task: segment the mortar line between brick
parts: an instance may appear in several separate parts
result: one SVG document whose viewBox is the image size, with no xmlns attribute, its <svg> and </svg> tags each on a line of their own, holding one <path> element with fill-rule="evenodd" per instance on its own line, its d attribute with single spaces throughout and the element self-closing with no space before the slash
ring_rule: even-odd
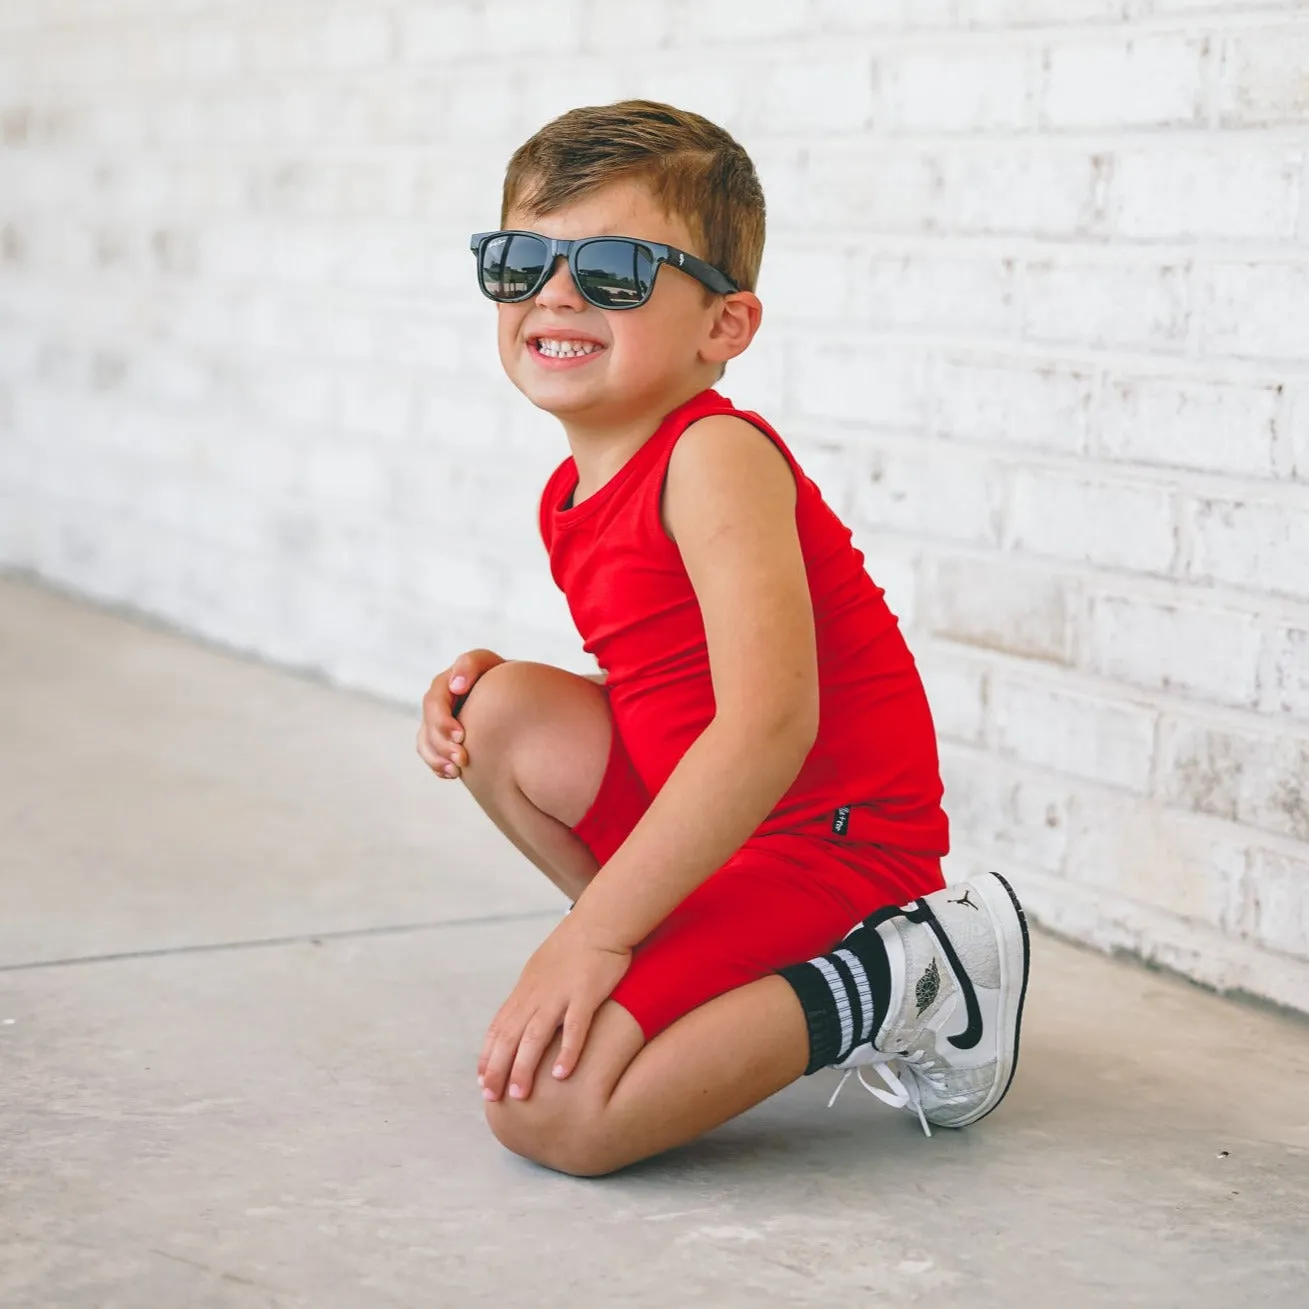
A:
<svg viewBox="0 0 1309 1309">
<path fill-rule="evenodd" d="M 428 931 L 529 921 L 558 916 L 555 910 L 538 910 L 518 913 L 498 914 L 317 932 L 310 932 L 274 937 L 173 946 L 0 965 L 0 973 L 7 973 L 175 956 L 320 943 L 331 941 L 411 934 Z"/>
</svg>

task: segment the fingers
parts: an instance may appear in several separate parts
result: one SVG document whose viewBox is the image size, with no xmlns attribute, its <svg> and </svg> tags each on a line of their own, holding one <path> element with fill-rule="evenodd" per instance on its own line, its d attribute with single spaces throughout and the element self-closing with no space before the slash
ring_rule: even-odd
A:
<svg viewBox="0 0 1309 1309">
<path fill-rule="evenodd" d="M 457 716 L 468 693 L 483 674 L 504 661 L 500 656 L 489 650 L 477 649 L 459 655 L 449 669 L 434 679 L 423 699 L 423 725 L 420 735 L 418 753 L 439 778 L 450 779 L 459 777 L 469 761 L 464 743 L 464 731 Z"/>
<path fill-rule="evenodd" d="M 542 1021 L 539 1014 L 523 1015 L 502 1010 L 489 1028 L 478 1065 L 479 1081 L 482 1087 L 484 1099 L 491 1101 L 503 1099 L 506 1094 L 515 1099 L 525 1099 L 530 1095 L 536 1068 L 549 1037 L 543 1037 L 542 1033 L 548 1025 L 551 1037 L 555 1026 Z"/>
<path fill-rule="evenodd" d="M 527 1099 L 531 1095 L 536 1075 L 543 1053 L 553 1039 L 558 1027 L 558 1018 L 551 1020 L 548 1014 L 537 1012 L 528 1023 L 519 1042 L 509 1075 L 508 1095 L 512 1099 Z"/>
<path fill-rule="evenodd" d="M 423 721 L 418 738 L 418 754 L 439 777 L 450 779 L 458 777 L 467 763 L 467 753 L 463 744 L 464 730 L 453 714 L 448 674 L 442 674 L 433 681 L 423 700 Z"/>
<path fill-rule="evenodd" d="M 498 656 L 487 650 L 466 651 L 457 657 L 448 672 L 448 689 L 451 696 L 455 698 L 465 696 L 479 676 L 496 662 L 500 661 Z"/>
<path fill-rule="evenodd" d="M 561 1050 L 551 1071 L 554 1077 L 561 1080 L 566 1078 L 574 1071 L 581 1056 L 596 1010 L 575 1004 L 569 1007 L 564 1019 Z"/>
<path fill-rule="evenodd" d="M 467 763 L 467 754 L 462 749 L 438 738 L 435 745 L 425 725 L 418 732 L 416 746 L 420 758 L 443 780 L 459 777 L 463 768 Z"/>
<path fill-rule="evenodd" d="M 516 1041 L 511 1042 L 500 1026 L 500 1015 L 496 1017 L 486 1035 L 478 1062 L 478 1081 L 483 1090 L 485 1100 L 497 1100 L 501 1098 L 508 1070 L 512 1063 L 513 1055 L 516 1051 Z"/>
</svg>

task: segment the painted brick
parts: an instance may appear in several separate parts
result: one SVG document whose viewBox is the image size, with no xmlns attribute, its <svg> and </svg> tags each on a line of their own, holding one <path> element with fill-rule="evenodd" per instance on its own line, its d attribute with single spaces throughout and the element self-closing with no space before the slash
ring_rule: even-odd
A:
<svg viewBox="0 0 1309 1309">
<path fill-rule="evenodd" d="M 940 637 L 977 647 L 1060 664 L 1071 663 L 1072 620 L 1069 582 L 1059 576 L 1020 566 L 1000 558 L 941 558 L 934 559 L 925 572 L 921 607 L 923 628 Z"/>
<path fill-rule="evenodd" d="M 1069 839 L 1067 874 L 1071 880 L 1232 932 L 1240 929 L 1247 867 L 1247 843 L 1240 830 L 1193 815 L 1162 809 L 1142 799 L 1084 788 L 1077 794 Z"/>
<path fill-rule="evenodd" d="M 1201 314 L 1201 347 L 1208 353 L 1250 358 L 1302 358 L 1309 332 L 1309 265 L 1265 263 L 1218 263 L 1209 272 L 1208 297 Z"/>
<path fill-rule="evenodd" d="M 1080 453 L 1084 447 L 1094 382 L 1090 373 L 1046 364 L 1025 366 L 1017 361 L 945 358 L 935 370 L 929 382 L 932 429 L 944 436 L 990 444 L 1044 449 L 1066 454 Z"/>
<path fill-rule="evenodd" d="M 506 439 L 505 411 L 488 396 L 471 396 L 454 392 L 451 387 L 432 391 L 425 390 L 419 393 L 415 430 L 419 438 L 441 448 L 489 458 Z"/>
<path fill-rule="evenodd" d="M 1193 580 L 1208 583 L 1222 583 L 1248 589 L 1309 599 L 1309 504 L 1289 504 L 1217 498 L 1196 499 L 1187 506 L 1186 515 L 1193 546 L 1186 575 Z"/>
<path fill-rule="evenodd" d="M 803 6 L 798 6 L 790 0 L 753 0 L 746 21 L 736 0 L 695 0 L 694 4 L 682 6 L 672 26 L 673 43 L 697 46 L 704 42 L 724 41 L 736 46 L 746 41 L 754 42 L 797 35 L 808 30 L 808 20 Z M 599 7 L 605 7 L 602 0 Z"/>
<path fill-rule="evenodd" d="M 1272 752 L 1263 738 L 1240 736 L 1219 730 L 1210 731 L 1194 720 L 1165 721 L 1162 729 L 1160 755 L 1161 796 L 1169 803 L 1234 821 L 1238 820 L 1244 774 L 1270 762 Z"/>
<path fill-rule="evenodd" d="M 846 503 L 854 498 L 850 493 L 850 466 L 851 458 L 842 442 L 814 439 L 789 431 L 786 435 L 787 446 L 805 474 L 819 489 L 828 505 L 844 521 L 850 518 Z M 749 407 L 756 408 L 752 399 Z"/>
<path fill-rule="evenodd" d="M 506 103 L 506 126 L 524 138 L 537 128 L 579 105 L 612 103 L 629 95 L 631 89 L 611 61 L 596 61 L 580 67 L 566 65 L 558 71 L 547 70 L 524 80 L 513 100 Z M 478 103 L 470 89 L 460 93 L 457 98 L 460 109 L 477 115 Z"/>
<path fill-rule="evenodd" d="M 513 569 L 507 579 L 506 605 L 524 627 L 546 631 L 571 632 L 572 626 L 565 599 L 550 577 L 543 552 L 539 559 Z M 577 646 L 577 639 L 574 635 L 572 645 Z"/>
<path fill-rule="evenodd" d="M 582 18 L 579 0 L 562 0 L 552 10 L 550 23 L 541 23 L 529 6 L 515 0 L 489 0 L 484 6 L 459 3 L 430 6 L 407 4 L 401 6 L 397 20 L 396 48 L 401 59 L 418 64 L 451 64 L 490 56 L 502 59 L 525 54 L 542 54 L 574 48 L 581 40 Z"/>
<path fill-rule="evenodd" d="M 1216 14 L 1220 22 L 1249 10 L 1261 11 L 1267 13 L 1278 10 L 1295 11 L 1302 6 L 1302 0 L 1146 0 L 1150 13 L 1162 16 L 1189 15 L 1213 19 Z"/>
<path fill-rule="evenodd" d="M 1285 434 L 1282 444 L 1283 454 L 1280 463 L 1288 475 L 1303 481 L 1309 481 L 1309 385 L 1302 385 L 1287 395 Z"/>
<path fill-rule="evenodd" d="M 1288 733 L 1277 739 L 1272 748 L 1270 769 L 1249 776 L 1240 812 L 1243 822 L 1303 842 L 1309 842 L 1309 735 L 1292 736 Z"/>
<path fill-rule="evenodd" d="M 766 337 L 757 341 L 746 354 L 731 362 L 725 375 L 717 384 L 717 389 L 740 407 L 759 412 L 775 424 L 781 421 L 781 415 L 786 405 L 790 360 L 785 341 Z"/>
<path fill-rule="evenodd" d="M 792 408 L 800 414 L 846 422 L 898 428 L 912 428 L 921 425 L 923 416 L 922 359 L 908 350 L 872 345 L 865 347 L 806 338 L 794 344 L 791 357 L 792 387 Z"/>
<path fill-rule="evenodd" d="M 984 234 L 1009 233 L 1050 237 L 1094 233 L 1102 224 L 1103 189 L 1110 166 L 1108 157 L 1073 147 L 1057 147 L 1048 142 L 1030 145 L 1007 141 L 1002 145 L 978 142 L 965 149 L 940 150 L 929 176 L 929 193 L 924 225 L 930 230 Z"/>
<path fill-rule="evenodd" d="M 919 546 L 898 536 L 873 532 L 856 524 L 852 533 L 854 546 L 864 554 L 866 572 L 885 593 L 886 602 L 904 628 L 913 629 L 918 621 L 919 573 L 921 565 L 921 551 Z"/>
<path fill-rule="evenodd" d="M 856 53 L 835 58 L 822 58 L 796 62 L 780 62 L 771 66 L 750 119 L 751 125 L 762 130 L 794 132 L 803 130 L 848 131 L 868 126 L 873 114 L 873 81 L 872 62 L 867 54 Z"/>
<path fill-rule="evenodd" d="M 998 48 L 992 45 L 986 47 L 933 49 L 909 48 L 879 57 L 879 89 L 886 123 L 895 129 L 913 131 L 976 131 L 989 128 L 1021 128 L 1030 118 L 1029 104 L 1035 71 L 1035 56 L 1021 45 Z"/>
<path fill-rule="evenodd" d="M 1225 140 L 1209 135 L 1199 144 L 1172 143 L 1166 151 L 1153 145 L 1115 148 L 1106 206 L 1106 225 L 1115 235 L 1133 240 L 1250 239 L 1278 240 L 1294 237 L 1300 172 L 1304 149 L 1278 141 Z"/>
<path fill-rule="evenodd" d="M 986 691 L 987 677 L 985 668 L 977 663 L 966 663 L 937 651 L 919 654 L 917 661 L 927 694 L 935 727 L 940 738 L 975 745 L 982 745 L 985 729 Z"/>
<path fill-rule="evenodd" d="M 769 242 L 768 253 L 761 270 L 758 290 L 770 322 L 775 314 L 789 322 L 823 321 L 849 317 L 852 288 L 855 284 L 856 255 L 852 249 L 825 243 L 793 242 L 783 236 Z"/>
<path fill-rule="evenodd" d="M 944 806 L 951 822 L 952 846 L 962 837 L 985 854 L 985 868 L 1006 867 L 1014 863 L 1059 874 L 1065 863 L 1074 791 L 1059 778 L 1036 778 L 973 750 L 961 750 L 946 743 L 942 749 L 941 768 L 945 789 Z"/>
<path fill-rule="evenodd" d="M 316 36 L 320 66 L 332 69 L 353 69 L 386 64 L 393 54 L 395 33 L 388 13 L 384 10 L 337 8 L 324 15 L 314 12 L 313 17 L 318 25 Z"/>
<path fill-rule="evenodd" d="M 1254 889 L 1254 933 L 1257 940 L 1267 947 L 1300 958 L 1309 958 L 1309 859 L 1301 859 L 1267 850 L 1255 850 L 1251 857 L 1251 884 Z"/>
<path fill-rule="evenodd" d="M 623 77 L 623 93 L 670 103 L 702 115 L 751 141 L 758 139 L 768 142 L 771 138 L 751 131 L 747 137 L 740 122 L 746 102 L 752 99 L 751 75 L 754 71 L 752 65 L 731 63 L 717 66 L 707 75 L 705 65 L 688 61 L 676 64 L 662 64 L 647 71 L 645 76 Z M 776 197 L 775 191 L 768 191 L 770 201 Z"/>
<path fill-rule="evenodd" d="M 836 229 L 857 232 L 916 231 L 935 227 L 942 179 L 934 157 L 902 145 L 889 144 L 877 139 L 838 139 L 818 141 L 807 147 L 793 183 L 784 194 L 791 202 L 784 211 L 791 222 L 804 229 Z"/>
<path fill-rule="evenodd" d="M 1196 720 L 1178 719 L 1165 722 L 1161 737 L 1160 758 L 1161 797 L 1170 804 L 1240 822 L 1251 827 L 1309 842 L 1309 735 L 1286 732 L 1273 736 L 1208 725 Z"/>
<path fill-rule="evenodd" d="M 238 73 L 241 55 L 238 32 L 218 19 L 194 21 L 178 31 L 176 44 L 165 42 L 160 44 L 171 70 L 184 79 L 188 85 L 219 81 Z"/>
<path fill-rule="evenodd" d="M 865 463 L 865 474 L 856 491 L 854 513 L 856 521 L 879 531 L 894 530 L 958 542 L 995 545 L 1000 540 L 1002 475 L 1000 467 L 972 452 L 937 443 L 923 450 L 896 448 L 873 449 Z"/>
<path fill-rule="evenodd" d="M 670 9 L 663 5 L 615 5 L 604 0 L 590 0 L 584 5 L 580 25 L 582 50 L 611 60 L 614 50 L 626 55 L 634 48 L 654 50 L 666 44 L 676 25 Z M 711 14 L 701 6 L 696 6 L 692 21 L 709 22 L 721 12 Z"/>
<path fill-rule="evenodd" d="M 970 142 L 967 147 L 952 144 L 929 148 L 873 140 L 837 140 L 809 148 L 803 170 L 804 185 L 796 189 L 793 222 L 823 229 L 835 227 L 858 232 L 1010 234 L 1064 236 L 1096 231 L 1100 223 L 1100 194 L 1109 171 L 1109 157 L 1062 143 Z"/>
<path fill-rule="evenodd" d="M 1113 568 L 1164 574 L 1170 570 L 1175 552 L 1174 493 L 1167 487 L 1119 482 L 1049 469 L 1019 469 L 1013 473 L 1007 536 L 1010 549 Z"/>
<path fill-rule="evenodd" d="M 1218 114 L 1223 122 L 1246 126 L 1258 124 L 1286 122 L 1302 125 L 1309 114 L 1309 83 L 1304 72 L 1309 66 L 1309 33 L 1302 20 L 1296 24 L 1279 27 L 1260 27 L 1228 37 L 1223 43 L 1217 99 Z"/>
<path fill-rule="evenodd" d="M 963 332 L 996 335 L 1016 335 L 1019 323 L 1013 261 L 1008 259 L 925 256 L 876 252 L 859 267 L 858 296 L 850 296 L 852 311 L 871 326 L 881 329 L 935 329 L 955 335 Z M 817 308 L 811 281 L 808 286 L 808 301 Z"/>
<path fill-rule="evenodd" d="M 881 32 L 900 32 L 907 29 L 922 28 L 930 29 L 953 26 L 959 21 L 959 10 L 969 0 L 886 0 L 876 5 L 851 5 L 848 0 L 809 0 L 807 7 L 810 24 L 828 32 L 843 36 L 852 33 Z"/>
<path fill-rule="evenodd" d="M 407 377 L 371 372 L 344 374 L 337 379 L 333 392 L 336 403 L 335 425 L 340 431 L 394 441 L 403 437 L 414 427 L 418 402 L 416 387 Z"/>
<path fill-rule="evenodd" d="M 1278 627 L 1268 633 L 1264 685 L 1261 707 L 1269 714 L 1285 714 L 1304 720 L 1309 720 L 1309 629 L 1298 627 Z"/>
<path fill-rule="evenodd" d="M 1126 18 L 1128 10 L 1127 0 L 961 0 L 963 11 L 968 21 L 977 25 L 1001 27 L 1038 25 L 1042 26 L 1083 21 L 1115 22 Z"/>
<path fill-rule="evenodd" d="M 1179 265 L 1143 266 L 1039 262 L 1027 265 L 1023 274 L 1024 326 L 1027 336 L 1044 341 L 1071 341 L 1127 349 L 1178 349 L 1185 345 L 1191 325 L 1188 286 L 1189 269 Z M 1077 305 L 1076 313 L 1070 313 L 1070 305 Z"/>
<path fill-rule="evenodd" d="M 1097 453 L 1115 459 L 1160 466 L 1271 477 L 1276 469 L 1274 456 L 1282 389 L 1278 384 L 1256 385 L 1149 376 L 1121 376 L 1108 379 L 1103 389 L 1094 422 Z"/>
<path fill-rule="evenodd" d="M 1085 666 L 1093 672 L 1135 686 L 1171 691 L 1219 704 L 1253 708 L 1259 700 L 1258 672 L 1263 636 L 1257 616 L 1244 612 L 1169 604 L 1123 596 L 1099 595 L 1091 596 Z"/>
<path fill-rule="evenodd" d="M 453 608 L 463 613 L 497 614 L 504 605 L 506 588 L 503 569 L 497 562 L 451 548 L 451 543 L 434 540 L 429 528 L 424 525 L 403 530 L 386 543 L 384 553 L 397 583 L 397 591 L 410 595 L 439 612 L 442 607 Z"/>
<path fill-rule="evenodd" d="M 1171 35 L 1076 39 L 1051 45 L 1047 53 L 1047 84 L 1042 106 L 1044 122 L 1056 128 L 1084 127 L 1111 124 L 1116 127 L 1177 125 L 1198 122 L 1202 113 L 1204 40 Z"/>
<path fill-rule="evenodd" d="M 1145 794 L 1149 788 L 1153 755 L 1156 713 L 1152 710 L 1130 703 L 1063 691 L 1048 686 L 1020 681 L 1008 675 L 996 675 L 991 684 L 992 737 L 999 755 L 1031 765 Z"/>
<path fill-rule="evenodd" d="M 324 503 L 329 513 L 339 510 L 348 514 L 356 512 L 374 512 L 381 507 L 386 493 L 386 471 L 367 446 L 344 441 L 320 441 L 309 450 L 304 473 L 305 492 L 312 498 Z"/>
</svg>

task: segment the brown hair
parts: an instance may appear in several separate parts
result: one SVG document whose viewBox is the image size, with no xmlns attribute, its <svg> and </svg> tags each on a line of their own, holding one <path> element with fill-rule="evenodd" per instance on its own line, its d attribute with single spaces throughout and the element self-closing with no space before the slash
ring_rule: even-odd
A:
<svg viewBox="0 0 1309 1309">
<path fill-rule="evenodd" d="M 545 125 L 512 155 L 504 181 L 501 223 L 514 206 L 533 214 L 548 214 L 616 180 L 644 180 L 667 212 L 684 220 L 700 247 L 697 253 L 729 276 L 742 290 L 754 289 L 762 257 L 765 229 L 765 200 L 752 162 L 743 148 L 724 130 L 699 115 L 649 100 L 626 100 L 609 105 L 573 109 Z"/>
</svg>

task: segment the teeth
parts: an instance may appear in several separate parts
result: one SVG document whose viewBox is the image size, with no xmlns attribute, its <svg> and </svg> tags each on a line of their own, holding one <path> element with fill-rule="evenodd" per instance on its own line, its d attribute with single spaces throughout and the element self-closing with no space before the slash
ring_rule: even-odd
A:
<svg viewBox="0 0 1309 1309">
<path fill-rule="evenodd" d="M 563 358 L 587 355 L 597 352 L 601 347 L 596 343 L 574 340 L 563 340 L 551 338 L 539 338 L 536 343 L 540 352 L 548 357 Z"/>
</svg>

